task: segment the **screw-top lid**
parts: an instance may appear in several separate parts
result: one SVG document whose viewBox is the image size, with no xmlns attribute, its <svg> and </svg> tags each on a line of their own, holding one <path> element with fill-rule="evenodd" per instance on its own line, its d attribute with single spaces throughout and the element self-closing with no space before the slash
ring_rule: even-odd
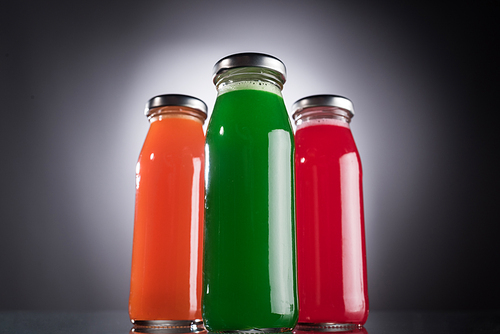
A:
<svg viewBox="0 0 500 334">
<path fill-rule="evenodd" d="M 213 67 L 213 82 L 216 83 L 220 75 L 230 69 L 242 67 L 260 67 L 272 70 L 278 73 L 283 83 L 286 81 L 286 68 L 283 62 L 277 58 L 268 54 L 256 53 L 239 53 L 237 54 L 229 55 L 219 60 Z"/>
<path fill-rule="evenodd" d="M 297 100 L 292 107 L 293 117 L 295 120 L 304 109 L 320 107 L 335 107 L 340 108 L 348 112 L 350 118 L 354 117 L 354 109 L 352 101 L 342 96 L 334 95 L 313 95 Z"/>
<path fill-rule="evenodd" d="M 147 102 L 145 109 L 145 115 L 149 117 L 153 112 L 153 110 L 160 107 L 173 106 L 178 106 L 191 108 L 196 110 L 204 114 L 206 119 L 208 109 L 206 104 L 201 100 L 197 98 L 191 96 L 178 94 L 166 94 L 164 95 L 159 95 L 152 98 Z"/>
</svg>

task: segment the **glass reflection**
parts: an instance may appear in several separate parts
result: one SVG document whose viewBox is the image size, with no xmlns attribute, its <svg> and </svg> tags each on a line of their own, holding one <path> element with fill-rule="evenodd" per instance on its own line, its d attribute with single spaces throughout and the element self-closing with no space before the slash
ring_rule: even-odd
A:
<svg viewBox="0 0 500 334">
<path fill-rule="evenodd" d="M 185 327 L 177 328 L 171 327 L 167 328 L 163 327 L 155 327 L 151 326 L 147 327 L 135 327 L 131 328 L 129 334 L 140 333 L 144 333 L 167 334 L 183 334 L 181 333 L 189 334 L 196 333 L 201 334 L 205 334 L 209 333 L 204 329 L 193 325 L 190 329 Z"/>
<path fill-rule="evenodd" d="M 368 334 L 368 331 L 364 327 L 357 325 L 348 326 L 344 325 L 338 325 L 332 324 L 332 326 L 325 327 L 319 328 L 313 328 L 309 329 L 307 326 L 299 325 L 293 330 L 293 334 L 323 334 L 326 332 L 330 332 L 350 334 L 355 334 L 353 333 L 359 334 L 363 333 L 364 334 Z"/>
<path fill-rule="evenodd" d="M 333 325 L 329 327 L 317 328 L 312 328 L 309 330 L 307 326 L 299 325 L 291 332 L 287 333 L 294 334 L 323 334 L 327 332 L 335 333 L 354 334 L 368 334 L 368 331 L 364 327 L 356 325 L 349 326 L 332 324 Z M 183 334 L 181 333 L 189 334 L 193 333 L 206 334 L 210 334 L 214 333 L 203 329 L 195 328 L 191 331 L 185 328 L 172 328 L 150 327 L 135 327 L 130 330 L 129 334 L 140 333 L 172 334 Z M 254 331 L 241 331 L 239 332 L 252 333 L 263 333 L 263 331 L 256 330 Z"/>
</svg>

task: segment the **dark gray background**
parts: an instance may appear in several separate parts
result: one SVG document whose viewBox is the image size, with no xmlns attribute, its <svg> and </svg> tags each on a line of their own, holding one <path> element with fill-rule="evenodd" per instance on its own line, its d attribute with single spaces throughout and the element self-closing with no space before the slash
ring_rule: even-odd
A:
<svg viewBox="0 0 500 334">
<path fill-rule="evenodd" d="M 283 92 L 287 108 L 300 97 L 327 92 L 351 97 L 357 110 L 351 126 L 363 160 L 370 300 L 372 309 L 498 309 L 500 250 L 497 242 L 499 193 L 498 77 L 499 7 L 496 1 L 456 3 L 452 6 L 360 1 L 167 1 L 49 2 L 35 1 L 3 2 L 0 11 L 1 186 L 0 191 L 0 309 L 80 310 L 127 309 L 133 222 L 135 164 L 149 125 L 142 113 L 146 100 L 160 93 L 182 93 L 200 97 L 212 108 L 216 93 L 211 80 L 211 68 L 219 58 L 235 52 L 252 51 L 271 53 L 286 62 L 289 76 Z"/>
</svg>

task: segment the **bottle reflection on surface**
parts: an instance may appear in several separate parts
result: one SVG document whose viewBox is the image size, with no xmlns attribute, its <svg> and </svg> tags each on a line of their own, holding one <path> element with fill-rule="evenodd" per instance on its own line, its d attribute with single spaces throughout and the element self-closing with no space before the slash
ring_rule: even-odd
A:
<svg viewBox="0 0 500 334">
<path fill-rule="evenodd" d="M 299 325 L 293 330 L 293 334 L 322 334 L 326 332 L 342 333 L 347 334 L 368 334 L 368 331 L 364 327 L 357 325 L 352 325 L 348 326 L 342 325 L 341 326 L 332 323 L 331 326 L 327 326 L 320 328 L 315 327 L 314 329 L 310 330 L 307 329 L 307 326 Z"/>
<path fill-rule="evenodd" d="M 181 327 L 177 328 L 167 327 L 169 328 L 157 326 L 150 326 L 148 327 L 135 327 L 131 328 L 129 334 L 142 333 L 168 334 L 184 334 L 182 333 L 189 334 L 195 333 L 202 334 L 206 334 L 209 333 L 205 330 L 200 330 L 196 328 L 188 329 L 190 328 Z"/>
<path fill-rule="evenodd" d="M 323 334 L 327 332 L 337 333 L 352 334 L 368 334 L 368 331 L 364 327 L 357 325 L 341 325 L 332 323 L 331 326 L 326 325 L 324 328 L 311 327 L 311 331 L 306 325 L 298 325 L 293 331 L 287 333 L 294 334 Z M 150 327 L 135 327 L 130 330 L 129 334 L 142 333 L 170 334 L 181 334 L 183 333 L 188 334 L 192 333 L 205 334 L 213 333 L 206 330 L 197 330 L 192 331 L 185 328 L 172 328 Z M 248 332 L 260 333 L 256 330 Z"/>
</svg>

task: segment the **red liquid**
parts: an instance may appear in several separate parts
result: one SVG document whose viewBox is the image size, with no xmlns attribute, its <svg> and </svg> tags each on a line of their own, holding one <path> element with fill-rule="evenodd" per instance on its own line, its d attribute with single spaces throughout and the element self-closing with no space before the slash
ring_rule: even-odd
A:
<svg viewBox="0 0 500 334">
<path fill-rule="evenodd" d="M 325 332 L 335 333 L 342 334 L 368 334 L 368 331 L 363 327 L 357 327 L 351 328 L 347 327 L 349 328 L 327 328 L 326 330 L 322 330 L 318 329 L 317 331 L 307 330 L 301 330 L 296 328 L 291 332 L 294 334 L 325 334 Z"/>
<path fill-rule="evenodd" d="M 362 173 L 360 159 L 350 128 L 346 122 L 332 119 L 309 120 L 298 126 L 296 133 L 296 211 L 299 300 L 299 323 L 323 323 L 327 322 L 365 324 L 368 314 L 368 304 L 363 202 L 362 197 Z"/>
</svg>

